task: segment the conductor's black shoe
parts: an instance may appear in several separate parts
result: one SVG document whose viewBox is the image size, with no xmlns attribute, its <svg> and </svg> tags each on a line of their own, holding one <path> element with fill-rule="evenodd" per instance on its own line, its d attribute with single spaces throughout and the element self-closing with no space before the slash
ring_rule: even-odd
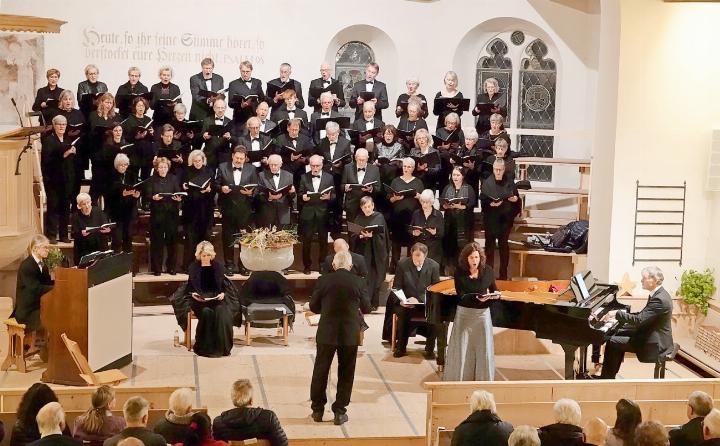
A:
<svg viewBox="0 0 720 446">
<path fill-rule="evenodd" d="M 398 358 L 405 356 L 407 354 L 405 349 L 396 349 L 393 353 L 393 357 Z"/>
<path fill-rule="evenodd" d="M 336 413 L 333 421 L 334 425 L 341 425 L 348 421 L 348 417 L 347 414 L 340 414 Z"/>
<path fill-rule="evenodd" d="M 322 422 L 323 414 L 323 412 L 319 411 L 313 411 L 311 415 L 312 418 L 314 422 Z"/>
<path fill-rule="evenodd" d="M 427 360 L 431 360 L 436 358 L 434 351 L 426 351 L 423 353 L 423 357 Z"/>
</svg>

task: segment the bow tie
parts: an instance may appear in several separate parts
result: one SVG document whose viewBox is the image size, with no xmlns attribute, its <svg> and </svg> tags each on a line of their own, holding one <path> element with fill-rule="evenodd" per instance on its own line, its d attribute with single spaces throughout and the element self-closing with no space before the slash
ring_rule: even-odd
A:
<svg viewBox="0 0 720 446">
<path fill-rule="evenodd" d="M 374 81 L 366 81 L 366 84 L 373 85 L 374 83 Z"/>
<path fill-rule="evenodd" d="M 323 113 L 322 112 L 321 117 L 325 118 L 326 117 L 330 117 L 330 114 L 328 113 Z"/>
<path fill-rule="evenodd" d="M 233 171 L 240 171 L 240 172 L 242 171 L 242 167 L 233 167 Z"/>
<path fill-rule="evenodd" d="M 367 168 L 357 168 L 357 169 L 358 172 L 363 171 L 363 173 L 366 169 Z"/>
<path fill-rule="evenodd" d="M 319 175 L 311 175 L 314 180 L 314 178 L 318 178 L 318 179 L 322 177 Z"/>
<path fill-rule="evenodd" d="M 280 173 L 276 173 L 272 175 L 275 177 L 279 177 L 280 175 Z"/>
</svg>

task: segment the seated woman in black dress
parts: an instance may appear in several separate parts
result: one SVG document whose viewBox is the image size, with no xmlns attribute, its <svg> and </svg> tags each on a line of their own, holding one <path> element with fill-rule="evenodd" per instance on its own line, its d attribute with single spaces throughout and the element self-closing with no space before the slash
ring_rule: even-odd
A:
<svg viewBox="0 0 720 446">
<path fill-rule="evenodd" d="M 238 300 L 237 291 L 231 281 L 224 276 L 224 268 L 221 262 L 215 261 L 216 254 L 213 245 L 207 241 L 201 241 L 197 246 L 195 254 L 196 260 L 190 264 L 188 271 L 188 280 L 183 296 L 198 319 L 193 350 L 197 355 L 209 357 L 229 356 L 233 345 L 233 318 L 238 309 Z"/>
</svg>

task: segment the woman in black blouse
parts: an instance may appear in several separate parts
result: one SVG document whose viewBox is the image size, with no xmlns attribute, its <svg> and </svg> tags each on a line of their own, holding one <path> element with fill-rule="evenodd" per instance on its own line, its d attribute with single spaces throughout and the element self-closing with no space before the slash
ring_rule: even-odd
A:
<svg viewBox="0 0 720 446">
<path fill-rule="evenodd" d="M 441 207 L 444 211 L 445 228 L 444 253 L 453 269 L 457 266 L 456 260 L 460 249 L 473 240 L 474 209 L 476 205 L 476 197 L 474 189 L 464 182 L 464 169 L 455 166 L 451 175 L 451 182 L 445 188 L 440 196 Z"/>
<path fill-rule="evenodd" d="M 156 154 L 154 139 L 154 130 L 151 125 L 152 119 L 145 114 L 149 108 L 149 102 L 144 97 L 138 96 L 132 102 L 132 113 L 122 124 L 125 136 L 128 143 L 133 143 L 135 152 L 139 158 L 140 178 L 145 179 L 149 177 L 152 168 L 152 164 Z"/>
<path fill-rule="evenodd" d="M 179 203 L 183 200 L 178 193 L 182 192 L 179 182 L 175 176 L 169 173 L 170 162 L 167 158 L 159 157 L 154 161 L 155 173 L 151 177 L 146 188 L 146 194 L 150 204 L 150 231 L 151 271 L 158 277 L 162 272 L 164 249 L 167 248 L 167 273 L 176 274 L 176 249 L 179 220 Z"/>
<path fill-rule="evenodd" d="M 488 78 L 483 83 L 483 93 L 478 94 L 476 106 L 472 111 L 472 115 L 477 117 L 476 127 L 478 134 L 482 135 L 486 131 L 490 129 L 490 121 L 491 115 L 496 114 L 500 115 L 503 120 L 507 113 L 506 96 L 500 93 L 500 89 L 498 81 L 494 78 Z"/>
<path fill-rule="evenodd" d="M 90 131 L 88 146 L 88 157 L 92 162 L 92 177 L 90 190 L 90 194 L 95 203 L 105 190 L 105 179 L 98 170 L 97 157 L 102 147 L 108 138 L 111 131 L 120 121 L 119 117 L 115 113 L 115 102 L 112 93 L 104 93 L 98 100 L 98 104 L 97 109 L 91 112 L 89 117 Z"/>
<path fill-rule="evenodd" d="M 423 183 L 425 189 L 430 189 L 435 190 L 437 187 L 437 182 L 441 166 L 439 154 L 436 149 L 432 147 L 432 140 L 428 131 L 424 129 L 420 129 L 416 131 L 414 139 L 415 146 L 410 151 L 409 156 L 416 160 L 415 174 Z"/>
<path fill-rule="evenodd" d="M 420 207 L 418 199 L 424 187 L 422 181 L 414 176 L 415 161 L 410 157 L 403 159 L 402 166 L 402 175 L 396 178 L 390 183 L 390 187 L 396 192 L 400 192 L 408 190 L 414 190 L 415 194 L 409 193 L 400 195 L 394 194 L 390 191 L 386 191 L 392 206 L 389 221 L 392 238 L 392 260 L 390 264 L 390 273 L 394 274 L 396 265 L 400 258 L 401 250 L 403 246 L 409 249 L 412 242 L 412 238 L 408 230 L 408 223 L 411 219 L 414 212 Z"/>
<path fill-rule="evenodd" d="M 63 242 L 69 242 L 68 233 L 68 227 L 70 215 L 70 209 L 73 202 L 73 186 L 75 182 L 75 160 L 77 149 L 66 135 L 67 119 L 61 115 L 53 117 L 52 123 L 53 128 L 50 134 L 41 139 L 42 148 L 41 155 L 41 168 L 43 176 L 43 181 L 47 198 L 47 211 L 45 215 L 45 235 L 49 238 L 51 243 L 56 243 L 58 237 Z"/>
<path fill-rule="evenodd" d="M 489 307 L 491 300 L 483 295 L 497 291 L 492 268 L 486 264 L 485 255 L 480 245 L 474 241 L 464 247 L 458 258 L 458 267 L 454 279 L 458 303 L 448 348 L 447 359 L 442 381 L 492 381 L 494 377 L 494 353 L 492 320 Z"/>
<path fill-rule="evenodd" d="M 45 125 L 49 124 L 53 116 L 54 116 L 59 105 L 59 97 L 63 89 L 58 86 L 58 82 L 60 77 L 60 71 L 54 68 L 52 68 L 46 71 L 46 77 L 48 82 L 46 86 L 38 89 L 36 95 L 32 108 L 32 110 L 41 112 Z"/>
<path fill-rule="evenodd" d="M 418 113 L 419 117 L 424 119 L 428 114 L 428 109 L 426 97 L 422 94 L 418 93 L 419 81 L 415 78 L 411 78 L 406 81 L 407 93 L 404 93 L 399 96 L 396 103 L 396 117 L 403 119 L 408 117 L 408 111 L 407 109 L 410 103 L 415 102 L 416 99 L 420 106 Z"/>
<path fill-rule="evenodd" d="M 463 130 L 460 129 L 460 118 L 458 114 L 453 112 L 446 115 L 444 119 L 444 125 L 436 130 L 436 137 L 444 141 L 443 144 L 436 140 L 435 147 L 440 154 L 441 164 L 438 181 L 438 189 L 442 191 L 449 182 L 449 176 L 452 170 L 452 166 L 451 159 L 452 155 L 457 154 L 459 147 L 463 145 L 465 136 Z"/>
<path fill-rule="evenodd" d="M 463 95 L 458 89 L 458 75 L 453 71 L 448 71 L 445 75 L 443 88 L 435 94 L 435 99 L 442 98 L 463 99 Z M 457 107 L 449 107 L 437 108 L 434 103 L 433 108 L 433 114 L 438 116 L 436 129 L 444 126 L 446 116 L 451 113 L 457 113 L 459 117 L 463 112 Z"/>
<path fill-rule="evenodd" d="M 385 125 L 383 128 L 383 136 L 376 144 L 375 149 L 372 155 L 374 159 L 373 163 L 379 167 L 381 185 L 391 185 L 392 181 L 401 173 L 401 161 L 392 161 L 393 159 L 397 160 L 405 157 L 405 150 L 398 140 L 398 133 L 396 128 L 392 125 Z M 390 202 L 386 196 L 378 196 L 376 204 L 379 211 L 388 219 L 392 207 Z"/>
<path fill-rule="evenodd" d="M 85 68 L 84 72 L 86 77 L 86 80 L 79 83 L 77 89 L 77 102 L 80 109 L 86 119 L 88 119 L 91 112 L 97 108 L 97 105 L 95 100 L 97 95 L 108 92 L 107 84 L 98 80 L 99 75 L 99 71 L 98 67 L 92 64 L 88 64 Z"/>
<path fill-rule="evenodd" d="M 59 105 L 53 117 L 57 115 L 61 115 L 65 117 L 67 121 L 66 137 L 73 141 L 78 140 L 74 145 L 78 148 L 78 153 L 75 159 L 75 181 L 72 187 L 73 196 L 80 192 L 80 181 L 83 176 L 83 172 L 88 166 L 88 157 L 89 145 L 87 132 L 85 126 L 85 118 L 81 112 L 75 108 L 75 102 L 73 92 L 69 90 L 64 90 L 60 93 L 59 100 Z"/>
<path fill-rule="evenodd" d="M 398 130 L 405 132 L 412 132 L 419 129 L 428 129 L 425 119 L 420 116 L 421 112 L 421 107 L 416 100 L 411 100 L 408 105 L 406 115 L 400 118 L 398 125 Z"/>
<path fill-rule="evenodd" d="M 112 178 L 115 172 L 114 164 L 116 156 L 121 153 L 125 154 L 129 158 L 131 167 L 128 170 L 127 180 L 133 184 L 137 182 L 138 174 L 137 164 L 139 160 L 135 154 L 134 146 L 125 144 L 123 129 L 118 123 L 112 129 L 109 137 L 97 153 L 93 162 L 93 169 L 94 175 L 97 175 L 101 181 L 97 181 L 95 192 L 97 197 L 103 196 L 107 200 L 108 187 L 109 185 L 108 179 Z"/>
<path fill-rule="evenodd" d="M 181 95 L 180 88 L 175 84 L 170 82 L 173 76 L 173 71 L 171 67 L 167 66 L 163 66 L 159 70 L 158 74 L 161 82 L 152 85 L 150 90 L 153 94 L 151 107 L 154 111 L 153 116 L 153 127 L 157 128 L 170 122 L 173 118 L 173 110 L 175 105 L 181 102 L 181 98 L 178 97 Z"/>
<path fill-rule="evenodd" d="M 106 207 L 110 220 L 117 224 L 112 239 L 111 246 L 114 251 L 132 252 L 132 243 L 133 227 L 137 213 L 137 201 L 141 192 L 140 187 L 136 188 L 131 187 L 137 182 L 137 175 L 132 175 L 129 167 L 131 162 L 127 155 L 118 152 L 113 161 L 115 171 L 109 177 L 111 181 L 107 194 Z"/>
<path fill-rule="evenodd" d="M 433 207 L 435 197 L 432 190 L 426 189 L 419 196 L 420 208 L 413 212 L 410 224 L 411 226 L 411 233 L 414 237 L 413 242 L 419 242 L 425 244 L 428 249 L 428 257 L 434 260 L 440 265 L 442 272 L 443 258 L 443 250 L 442 241 L 444 234 L 445 225 L 442 213 Z"/>
<path fill-rule="evenodd" d="M 498 159 L 503 160 L 505 164 L 505 174 L 508 179 L 515 180 L 515 175 L 516 165 L 514 160 L 519 154 L 510 150 L 510 137 L 504 133 L 496 139 L 493 146 L 494 154 L 488 156 L 482 164 L 482 168 L 480 175 L 483 180 L 491 176 L 493 163 Z"/>
<path fill-rule="evenodd" d="M 187 235 L 186 254 L 184 258 L 184 263 L 187 267 L 192 260 L 189 252 L 202 241 L 207 239 L 212 226 L 215 194 L 214 171 L 207 164 L 207 160 L 204 153 L 199 150 L 195 150 L 189 154 L 187 169 L 182 181 L 182 189 L 189 193 L 183 210 L 184 220 L 183 224 Z"/>
</svg>

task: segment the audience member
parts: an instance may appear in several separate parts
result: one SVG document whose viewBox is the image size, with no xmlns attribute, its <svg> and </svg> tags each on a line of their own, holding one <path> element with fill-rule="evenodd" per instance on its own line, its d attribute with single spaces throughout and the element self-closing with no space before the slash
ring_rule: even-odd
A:
<svg viewBox="0 0 720 446">
<path fill-rule="evenodd" d="M 126 401 L 123 408 L 123 412 L 127 427 L 117 434 L 107 439 L 103 444 L 105 446 L 117 446 L 120 441 L 130 437 L 134 437 L 142 441 L 145 446 L 164 446 L 167 444 L 165 440 L 161 435 L 154 433 L 147 428 L 149 405 L 148 401 L 141 397 L 135 396 Z"/>
<path fill-rule="evenodd" d="M 226 446 L 229 444 L 224 441 L 214 439 L 211 428 L 211 421 L 206 412 L 198 412 L 193 414 L 190 419 L 189 428 L 183 441 L 176 444 L 176 446 Z"/>
<path fill-rule="evenodd" d="M 191 419 L 193 415 L 191 411 L 193 404 L 193 391 L 188 388 L 179 388 L 174 391 L 169 398 L 169 408 L 164 417 L 155 424 L 153 431 L 158 434 L 162 435 L 169 444 L 179 443 L 186 439 L 190 427 Z"/>
<path fill-rule="evenodd" d="M 140 440 L 134 437 L 129 437 L 125 439 L 124 439 L 119 442 L 117 446 L 144 446 L 144 443 Z"/>
<path fill-rule="evenodd" d="M 614 425 L 609 431 L 606 440 L 606 446 L 633 446 L 635 443 L 635 431 L 637 427 L 642 421 L 642 414 L 639 407 L 634 401 L 622 398 L 616 404 L 616 420 Z"/>
<path fill-rule="evenodd" d="M 36 417 L 36 421 L 40 434 L 41 438 L 28 444 L 35 446 L 77 446 L 82 443 L 62 433 L 66 429 L 65 414 L 62 407 L 59 402 L 50 402 L 43 406 L 38 412 Z"/>
<path fill-rule="evenodd" d="M 584 437 L 582 429 L 580 426 L 581 418 L 581 410 L 579 405 L 575 400 L 563 398 L 559 400 L 554 404 L 553 408 L 555 423 L 539 428 L 539 436 L 543 446 L 572 446 L 576 445 L 580 446 L 584 444 Z"/>
<path fill-rule="evenodd" d="M 234 382 L 231 392 L 231 398 L 234 408 L 221 413 L 213 422 L 212 429 L 216 439 L 226 441 L 243 440 L 251 438 L 265 439 L 269 440 L 272 446 L 288 446 L 288 441 L 277 417 L 273 411 L 257 407 L 251 407 L 253 401 L 252 386 L 249 380 L 241 379 Z"/>
<path fill-rule="evenodd" d="M 664 425 L 657 421 L 645 421 L 638 426 L 635 433 L 635 446 L 667 446 L 668 444 L 669 437 Z"/>
<path fill-rule="evenodd" d="M 540 446 L 541 444 L 537 429 L 531 426 L 523 425 L 515 428 L 508 438 L 508 446 Z"/>
<path fill-rule="evenodd" d="M 583 430 L 585 437 L 585 444 L 595 446 L 606 446 L 606 439 L 608 432 L 608 427 L 604 420 L 595 416 L 587 422 Z"/>
<path fill-rule="evenodd" d="M 713 401 L 711 396 L 704 392 L 700 391 L 694 391 L 689 395 L 687 406 L 687 417 L 689 421 L 683 425 L 669 431 L 670 446 L 694 446 L 703 442 L 703 419 L 713 408 Z"/>
<path fill-rule="evenodd" d="M 716 409 L 712 409 L 705 417 L 703 421 L 703 436 L 705 441 L 700 444 L 704 446 L 716 446 L 720 445 L 720 410 Z"/>
<path fill-rule="evenodd" d="M 57 402 L 58 398 L 52 389 L 44 383 L 35 383 L 24 394 L 21 399 L 16 412 L 17 419 L 12 429 L 10 441 L 10 446 L 23 446 L 36 440 L 40 439 L 40 434 L 36 420 L 36 416 L 42 407 L 51 402 Z"/>
<path fill-rule="evenodd" d="M 82 442 L 101 444 L 106 439 L 121 432 L 126 426 L 124 418 L 112 415 L 111 411 L 115 405 L 115 392 L 110 386 L 104 385 L 98 388 L 93 394 L 91 400 L 92 407 L 84 414 L 76 418 L 73 425 L 72 432 L 73 438 Z"/>
<path fill-rule="evenodd" d="M 471 395 L 470 402 L 470 406 L 472 413 L 459 425 L 455 429 L 452 439 L 451 446 L 470 446 L 480 443 L 484 446 L 504 446 L 508 444 L 508 439 L 513 429 L 512 424 L 501 420 L 496 413 L 496 406 L 493 394 L 482 390 L 477 390 Z"/>
</svg>

